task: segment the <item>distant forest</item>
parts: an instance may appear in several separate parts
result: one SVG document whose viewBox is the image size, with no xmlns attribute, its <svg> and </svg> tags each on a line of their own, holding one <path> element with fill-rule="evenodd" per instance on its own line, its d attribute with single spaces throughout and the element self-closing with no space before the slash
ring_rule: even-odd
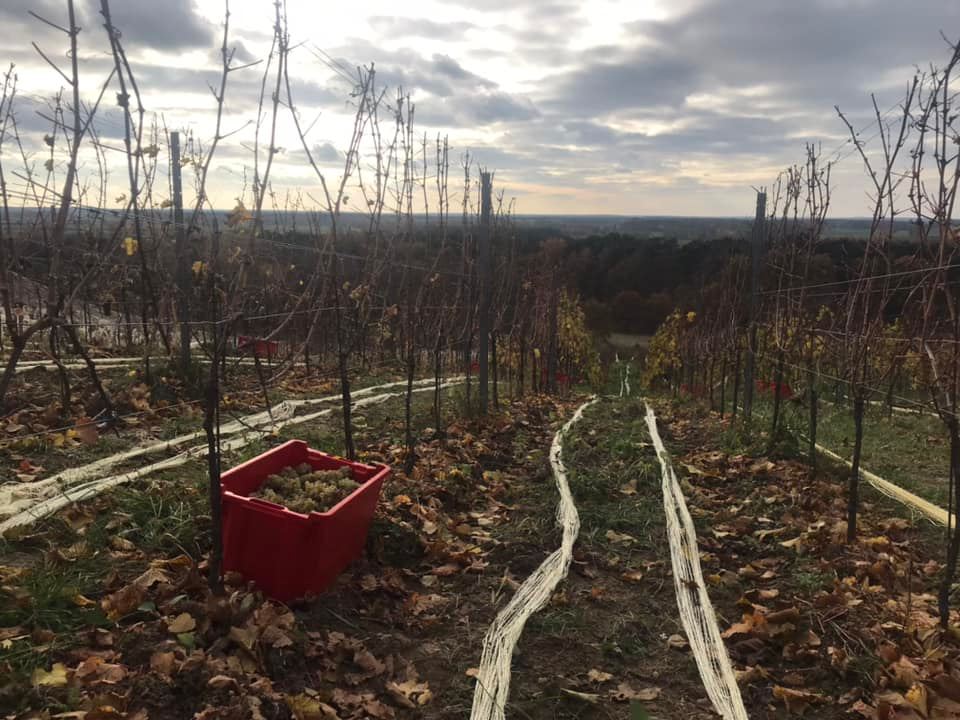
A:
<svg viewBox="0 0 960 720">
<path fill-rule="evenodd" d="M 650 239 L 615 233 L 564 240 L 563 283 L 577 291 L 583 301 L 588 323 L 594 333 L 601 336 L 614 332 L 652 334 L 664 318 L 675 308 L 691 309 L 701 307 L 727 263 L 749 263 L 749 243 L 746 237 L 683 242 L 675 239 Z M 850 278 L 863 253 L 864 243 L 859 239 L 829 239 L 821 242 L 812 261 L 810 283 L 829 283 Z M 889 246 L 893 265 L 905 262 L 917 251 L 916 244 L 900 241 Z M 774 273 L 774 268 L 765 268 L 766 272 Z M 823 295 L 836 291 L 828 288 Z"/>
<path fill-rule="evenodd" d="M 681 232 L 678 237 L 657 237 L 648 232 L 599 232 L 587 235 L 565 232 L 555 223 L 535 225 L 526 219 L 506 224 L 494 238 L 494 266 L 506 272 L 506 264 L 540 264 L 545 243 L 558 247 L 558 280 L 581 297 L 589 329 L 602 338 L 612 332 L 651 335 L 674 308 L 692 309 L 702 307 L 722 269 L 730 262 L 749 263 L 748 223 L 742 221 L 740 234 L 732 235 L 727 227 L 714 239 L 695 238 Z M 277 267 L 292 282 L 307 279 L 316 256 L 311 238 L 295 227 L 285 231 L 267 231 L 263 245 L 255 254 L 260 265 Z M 861 229 L 865 221 L 850 221 L 851 237 L 821 240 L 811 273 L 811 282 L 830 282 L 849 278 L 864 249 Z M 120 298 L 112 284 L 117 275 L 124 278 L 121 288 L 128 298 L 139 297 L 138 276 L 133 258 L 119 258 L 113 272 L 88 285 L 87 299 L 107 304 Z M 49 274 L 48 249 L 40 237 L 22 241 L 11 270 L 41 285 Z M 65 272 L 75 282 L 99 260 L 83 233 L 67 236 L 64 251 L 70 259 Z M 428 266 L 442 247 L 434 227 L 419 228 L 405 251 L 410 259 Z M 353 227 L 340 238 L 339 252 L 359 258 L 372 250 L 363 232 Z M 455 269 L 461 265 L 463 230 L 453 225 L 442 252 L 446 256 L 440 266 Z M 892 263 L 902 262 L 917 251 L 917 244 L 900 238 L 890 246 Z M 173 267 L 172 242 L 166 239 L 152 247 L 164 269 Z M 906 238 L 910 234 L 901 227 L 895 237 Z M 18 299 L 31 303 L 38 299 L 31 296 Z M 471 254 L 476 252 L 472 239 L 468 244 Z M 690 219 L 691 227 L 702 220 Z"/>
</svg>

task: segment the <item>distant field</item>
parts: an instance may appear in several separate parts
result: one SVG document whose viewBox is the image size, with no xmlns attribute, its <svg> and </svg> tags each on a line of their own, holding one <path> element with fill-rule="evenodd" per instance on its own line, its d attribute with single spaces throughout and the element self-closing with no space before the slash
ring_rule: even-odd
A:
<svg viewBox="0 0 960 720">
<path fill-rule="evenodd" d="M 624 333 L 612 333 L 606 338 L 611 346 L 618 350 L 640 350 L 645 352 L 648 348 L 652 335 L 647 335 Z"/>
</svg>

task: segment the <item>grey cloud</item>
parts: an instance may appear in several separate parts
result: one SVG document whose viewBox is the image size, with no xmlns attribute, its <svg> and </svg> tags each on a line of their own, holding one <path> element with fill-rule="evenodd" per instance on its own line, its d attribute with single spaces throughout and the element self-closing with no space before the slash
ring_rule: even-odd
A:
<svg viewBox="0 0 960 720">
<path fill-rule="evenodd" d="M 680 104 L 687 95 L 697 87 L 700 71 L 685 55 L 662 49 L 643 49 L 618 57 L 592 62 L 576 69 L 545 80 L 544 85 L 549 89 L 545 104 L 556 111 L 584 117 L 637 107 L 674 106 Z"/>
<path fill-rule="evenodd" d="M 431 99 L 417 105 L 416 116 L 418 120 L 430 126 L 440 128 L 473 127 L 498 123 L 522 122 L 537 117 L 540 113 L 529 99 L 515 97 L 500 91 L 489 91 L 477 93 L 463 93 L 450 97 Z"/>
<path fill-rule="evenodd" d="M 160 50 L 175 50 L 197 47 L 206 47 L 215 43 L 215 28 L 197 13 L 192 0 L 124 0 L 110 4 L 111 19 L 114 26 L 120 30 L 125 49 L 129 52 L 138 45 Z M 100 12 L 100 4 L 94 0 L 86 0 L 80 7 L 80 17 L 89 29 L 97 28 L 102 33 L 103 18 Z"/>
<path fill-rule="evenodd" d="M 726 3 L 715 2 L 701 3 L 689 13 L 664 22 L 637 22 L 629 30 L 667 47 L 684 49 L 693 53 L 705 84 L 720 82 L 740 85 L 767 83 L 777 86 L 785 96 L 832 105 L 860 98 L 879 88 L 870 86 L 884 70 L 927 61 L 946 50 L 938 35 L 938 29 L 950 30 L 960 25 L 960 4 L 938 0 L 915 0 L 909 3 L 868 1 L 855 3 L 824 0 L 802 3 L 773 3 L 762 0 L 740 0 L 734 13 Z"/>
<path fill-rule="evenodd" d="M 362 59 L 375 62 L 379 86 L 401 87 L 415 99 L 417 121 L 436 128 L 476 127 L 490 124 L 526 121 L 539 115 L 539 111 L 530 99 L 509 94 L 498 87 L 496 83 L 465 68 L 456 58 L 441 53 L 426 57 L 411 49 L 386 50 L 358 40 L 337 51 L 337 58 L 348 64 L 355 64 Z M 431 97 L 420 100 L 420 91 L 429 93 Z"/>
<path fill-rule="evenodd" d="M 331 142 L 324 142 L 314 146 L 311 152 L 314 158 L 318 162 L 326 162 L 328 163 L 341 161 L 344 154 L 337 150 Z"/>
</svg>

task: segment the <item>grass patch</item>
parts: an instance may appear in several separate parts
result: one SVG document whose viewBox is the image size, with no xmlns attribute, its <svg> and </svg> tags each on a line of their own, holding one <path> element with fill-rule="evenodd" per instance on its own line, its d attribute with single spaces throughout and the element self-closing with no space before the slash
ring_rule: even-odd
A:
<svg viewBox="0 0 960 720">
<path fill-rule="evenodd" d="M 585 611 L 578 605 L 561 605 L 550 605 L 539 613 L 532 615 L 528 622 L 527 632 L 538 633 L 555 637 L 567 637 L 578 634 L 582 630 L 587 627 L 588 621 Z"/>
<path fill-rule="evenodd" d="M 942 507 L 946 507 L 948 501 L 949 439 L 945 426 L 939 418 L 927 415 L 890 413 L 882 406 L 868 405 L 865 411 L 862 456 L 862 467 Z M 848 459 L 852 455 L 855 437 L 855 430 L 852 410 L 849 406 L 833 404 L 821 401 L 818 408 L 817 443 Z M 808 436 L 809 410 L 805 400 L 804 404 L 789 402 L 782 405 L 784 426 L 798 438 Z M 769 399 L 761 399 L 755 406 L 757 413 L 766 420 L 772 412 L 772 404 Z M 799 440 L 800 447 L 805 448 L 806 442 Z"/>
</svg>

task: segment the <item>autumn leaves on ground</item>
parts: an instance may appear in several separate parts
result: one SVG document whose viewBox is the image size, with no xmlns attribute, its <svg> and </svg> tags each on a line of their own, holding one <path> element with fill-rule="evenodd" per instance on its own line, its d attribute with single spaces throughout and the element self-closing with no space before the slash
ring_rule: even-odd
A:
<svg viewBox="0 0 960 720">
<path fill-rule="evenodd" d="M 365 553 L 326 594 L 287 606 L 266 600 L 241 578 L 228 573 L 224 597 L 211 597 L 203 578 L 209 542 L 203 463 L 197 461 L 102 495 L 16 533 L 0 546 L 0 710 L 10 717 L 121 718 L 460 718 L 469 716 L 484 634 L 500 607 L 561 540 L 553 518 L 558 496 L 547 458 L 551 437 L 583 398 L 528 397 L 508 402 L 482 422 L 466 414 L 462 388 L 446 393 L 444 428 L 432 427 L 432 397 L 414 397 L 418 461 L 410 476 L 403 475 L 403 398 L 366 409 L 358 421 L 361 458 L 391 462 L 396 472 L 384 489 Z M 750 717 L 946 718 L 960 711 L 956 632 L 937 627 L 934 591 L 940 571 L 942 536 L 879 496 L 865 496 L 857 543 L 844 544 L 842 474 L 823 467 L 813 481 L 786 441 L 774 448 L 758 434 L 750 445 L 742 431 L 690 402 L 652 401 L 696 524 L 704 574 Z M 714 718 L 677 615 L 661 500 L 659 467 L 644 422 L 642 400 L 601 399 L 565 439 L 564 456 L 582 524 L 570 572 L 547 606 L 529 621 L 513 659 L 508 718 Z M 88 461 L 91 447 L 67 444 L 32 451 L 5 449 L 5 467 L 54 468 Z M 224 461 L 231 465 L 287 439 L 300 436 L 316 448 L 336 448 L 336 418 L 280 432 Z"/>
</svg>

